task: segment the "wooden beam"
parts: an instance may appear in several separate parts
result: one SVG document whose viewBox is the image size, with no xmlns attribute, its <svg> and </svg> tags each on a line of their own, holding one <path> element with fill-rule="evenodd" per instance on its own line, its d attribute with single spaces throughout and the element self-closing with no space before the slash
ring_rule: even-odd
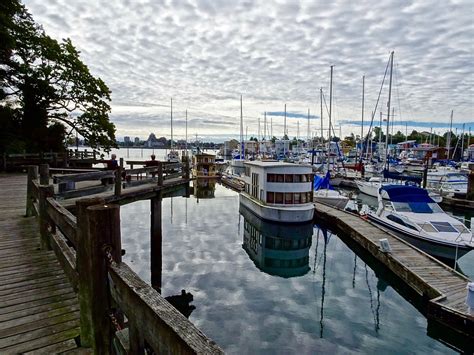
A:
<svg viewBox="0 0 474 355">
<path fill-rule="evenodd" d="M 53 222 L 61 231 L 70 242 L 76 247 L 77 243 L 77 221 L 75 216 L 65 208 L 61 205 L 53 198 L 49 197 L 47 200 L 47 204 L 46 208 L 49 217 Z"/>
<path fill-rule="evenodd" d="M 27 217 L 35 215 L 34 207 L 33 205 L 35 198 L 33 190 L 34 186 L 33 185 L 33 181 L 36 181 L 38 178 L 38 166 L 28 166 L 27 188 L 26 214 Z"/>
</svg>

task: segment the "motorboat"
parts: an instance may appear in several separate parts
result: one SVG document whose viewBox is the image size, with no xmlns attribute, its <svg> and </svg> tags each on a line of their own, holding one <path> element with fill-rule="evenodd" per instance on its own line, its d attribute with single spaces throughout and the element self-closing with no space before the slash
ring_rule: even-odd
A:
<svg viewBox="0 0 474 355">
<path fill-rule="evenodd" d="M 474 240 L 472 232 L 460 221 L 444 212 L 441 208 L 429 195 L 427 190 L 414 186 L 392 185 L 384 185 L 379 188 L 378 195 L 378 208 L 376 212 L 370 210 L 366 211 L 369 220 L 389 229 L 406 241 L 434 256 L 446 259 L 456 260 L 474 249 Z M 388 196 L 390 201 L 384 201 L 382 197 L 384 191 Z"/>
<path fill-rule="evenodd" d="M 457 173 L 448 173 L 442 176 L 436 181 L 428 181 L 428 186 L 431 190 L 438 191 L 442 196 L 446 196 L 453 197 L 454 195 L 458 196 L 464 196 L 467 194 L 468 184 L 468 178 L 466 174 L 455 172 Z"/>
<path fill-rule="evenodd" d="M 244 163 L 244 173 L 242 177 L 245 184 L 245 189 L 240 194 L 240 204 L 245 206 L 262 219 L 278 222 L 295 223 L 301 223 L 309 221 L 313 219 L 314 209 L 312 198 L 312 167 L 298 164 L 294 164 L 277 161 L 249 161 Z"/>
<path fill-rule="evenodd" d="M 344 209 L 349 201 L 349 197 L 346 196 L 332 187 L 330 181 L 330 173 L 328 172 L 324 178 L 317 175 L 315 175 L 313 184 L 314 188 L 313 197 L 313 201 L 326 204 L 340 209 Z"/>
</svg>

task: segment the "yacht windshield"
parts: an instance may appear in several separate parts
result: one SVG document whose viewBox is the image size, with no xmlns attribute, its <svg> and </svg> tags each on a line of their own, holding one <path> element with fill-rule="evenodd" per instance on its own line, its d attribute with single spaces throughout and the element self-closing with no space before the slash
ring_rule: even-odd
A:
<svg viewBox="0 0 474 355">
<path fill-rule="evenodd" d="M 438 213 L 443 212 L 441 208 L 436 203 L 416 202 L 392 202 L 394 209 L 398 212 L 402 212 L 425 213 Z"/>
</svg>

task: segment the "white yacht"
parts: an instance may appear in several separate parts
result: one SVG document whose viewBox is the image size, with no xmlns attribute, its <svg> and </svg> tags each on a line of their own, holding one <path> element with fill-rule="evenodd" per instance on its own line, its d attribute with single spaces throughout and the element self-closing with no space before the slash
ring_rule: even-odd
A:
<svg viewBox="0 0 474 355">
<path fill-rule="evenodd" d="M 391 230 L 410 243 L 432 255 L 447 259 L 458 259 L 474 248 L 474 240 L 472 232 L 464 226 L 462 222 L 446 214 L 424 189 L 412 186 L 392 185 L 385 185 L 380 188 L 378 195 L 379 204 L 376 212 L 368 211 L 367 215 L 370 220 Z M 388 194 L 390 201 L 383 201 L 382 196 L 383 190 Z"/>
<path fill-rule="evenodd" d="M 244 163 L 244 173 L 243 178 L 245 185 L 244 191 L 240 192 L 240 203 L 249 209 L 254 213 L 261 218 L 272 221 L 290 223 L 300 223 L 309 221 L 313 219 L 314 209 L 312 201 L 312 170 L 311 166 L 287 163 L 275 161 L 250 161 Z"/>
<path fill-rule="evenodd" d="M 315 174 L 313 185 L 314 189 L 313 196 L 313 201 L 323 203 L 337 208 L 344 209 L 349 201 L 349 197 L 332 188 L 330 181 L 330 173 L 328 172 L 324 178 Z"/>
</svg>

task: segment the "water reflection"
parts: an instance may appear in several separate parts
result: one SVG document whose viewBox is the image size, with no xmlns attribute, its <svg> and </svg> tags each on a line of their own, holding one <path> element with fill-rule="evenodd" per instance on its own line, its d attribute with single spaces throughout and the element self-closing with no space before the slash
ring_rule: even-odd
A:
<svg viewBox="0 0 474 355">
<path fill-rule="evenodd" d="M 239 211 L 244 219 L 243 248 L 254 263 L 260 270 L 270 275 L 274 275 L 287 278 L 305 275 L 310 270 L 309 263 L 309 253 L 313 231 L 313 226 L 311 222 L 297 225 L 290 225 L 271 223 L 261 219 L 255 215 L 241 204 Z"/>
<path fill-rule="evenodd" d="M 215 179 L 198 179 L 193 182 L 193 193 L 196 198 L 198 203 L 200 199 L 208 199 L 213 198 L 215 197 L 216 181 Z"/>
</svg>

